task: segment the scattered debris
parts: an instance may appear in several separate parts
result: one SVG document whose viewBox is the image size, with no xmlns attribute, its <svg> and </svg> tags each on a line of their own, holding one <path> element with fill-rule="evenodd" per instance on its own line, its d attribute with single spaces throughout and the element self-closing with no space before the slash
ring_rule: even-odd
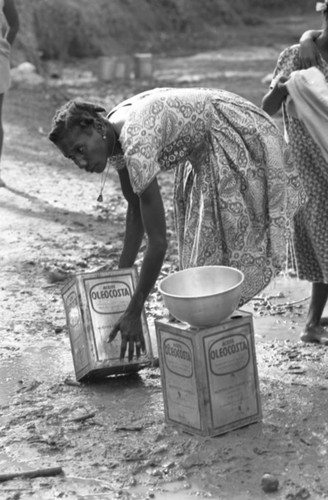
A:
<svg viewBox="0 0 328 500">
<path fill-rule="evenodd" d="M 64 380 L 64 384 L 71 386 L 80 387 L 83 385 L 79 382 L 68 377 Z"/>
<path fill-rule="evenodd" d="M 269 493 L 277 491 L 279 487 L 279 482 L 277 478 L 273 475 L 269 473 L 267 473 L 262 476 L 261 483 L 262 488 L 264 492 Z"/>
<path fill-rule="evenodd" d="M 21 471 L 10 473 L 0 474 L 0 482 L 4 482 L 15 478 L 28 478 L 43 477 L 54 476 L 59 475 L 63 473 L 63 469 L 60 467 L 52 467 L 54 468 L 39 469 L 28 471 L 24 471 L 26 472 Z"/>
<path fill-rule="evenodd" d="M 67 280 L 68 279 L 73 276 L 73 274 L 64 270 L 60 269 L 54 269 L 56 270 L 51 270 L 47 271 L 47 280 L 50 284 L 54 284 L 58 282 L 62 282 Z"/>
<path fill-rule="evenodd" d="M 96 416 L 96 414 L 97 413 L 94 412 L 70 419 L 70 421 L 75 422 L 83 422 Z"/>
<path fill-rule="evenodd" d="M 118 426 L 114 428 L 115 433 L 116 432 L 122 431 L 137 432 L 141 431 L 145 428 L 142 426 Z"/>
<path fill-rule="evenodd" d="M 297 314 L 302 312 L 296 311 L 303 308 L 303 303 L 310 299 L 310 296 L 307 296 L 301 299 L 293 301 L 281 302 L 273 303 L 272 300 L 285 298 L 284 294 L 281 292 L 276 295 L 260 296 L 254 297 L 252 301 L 254 311 L 261 315 L 269 314 L 273 316 L 276 315 L 282 315 L 293 312 Z"/>
</svg>

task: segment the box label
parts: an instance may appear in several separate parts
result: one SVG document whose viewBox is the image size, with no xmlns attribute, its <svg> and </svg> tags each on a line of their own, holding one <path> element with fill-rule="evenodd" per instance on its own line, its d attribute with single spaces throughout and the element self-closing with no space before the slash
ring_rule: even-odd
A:
<svg viewBox="0 0 328 500">
<path fill-rule="evenodd" d="M 115 324 L 119 319 L 129 304 L 134 290 L 133 275 L 129 272 L 122 271 L 119 276 L 89 277 L 86 275 L 83 279 L 91 320 L 95 350 L 97 361 L 107 361 L 114 365 L 128 363 L 128 359 L 120 360 L 121 337 L 120 331 L 111 343 L 107 342 L 109 334 Z M 139 363 L 148 360 L 148 353 L 142 355 L 134 362 Z M 148 332 L 144 314 L 142 317 L 142 325 L 144 333 Z M 149 353 L 151 351 L 149 338 L 145 335 L 146 348 Z"/>
<path fill-rule="evenodd" d="M 209 354 L 210 369 L 214 375 L 227 375 L 233 372 L 234 373 L 247 367 L 250 360 L 250 346 L 247 337 L 243 334 L 234 334 L 229 336 L 221 338 L 213 342 L 209 348 Z"/>
<path fill-rule="evenodd" d="M 113 282 L 108 282 L 98 283 L 91 287 L 89 291 L 90 303 L 94 312 L 98 314 L 121 314 L 125 311 L 126 307 L 130 300 L 132 295 L 132 291 L 128 283 L 118 281 Z"/>
<path fill-rule="evenodd" d="M 173 374 L 187 378 L 189 378 L 193 376 L 192 352 L 187 344 L 187 343 L 170 338 L 169 338 L 164 341 L 163 346 L 164 358 L 167 369 Z"/>
<path fill-rule="evenodd" d="M 259 410 L 258 405 L 255 368 L 250 326 L 247 324 L 225 333 L 223 336 L 213 335 L 205 336 L 203 340 L 207 367 L 207 372 L 211 403 L 212 424 L 214 428 L 221 427 L 235 422 L 242 421 L 257 414 Z"/>
<path fill-rule="evenodd" d="M 176 335 L 160 330 L 161 354 L 165 369 L 162 373 L 162 379 L 164 387 L 164 396 L 167 400 L 166 410 L 168 414 L 169 419 L 193 428 L 201 429 L 201 422 L 197 390 L 196 379 L 194 369 L 194 358 L 193 345 L 190 339 L 186 337 Z"/>
</svg>

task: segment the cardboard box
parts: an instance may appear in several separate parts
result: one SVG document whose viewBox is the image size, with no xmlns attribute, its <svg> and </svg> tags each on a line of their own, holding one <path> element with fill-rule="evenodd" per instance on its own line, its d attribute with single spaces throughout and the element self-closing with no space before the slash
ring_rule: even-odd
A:
<svg viewBox="0 0 328 500">
<path fill-rule="evenodd" d="M 166 422 L 174 424 L 185 431 L 205 436 L 214 436 L 261 420 L 262 415 L 254 339 L 252 314 L 238 310 L 228 319 L 214 327 L 199 329 L 193 328 L 186 324 L 155 320 Z"/>
<path fill-rule="evenodd" d="M 127 269 L 121 269 L 107 272 L 79 273 L 62 288 L 62 295 L 64 303 L 74 365 L 77 380 L 105 377 L 109 375 L 137 371 L 152 364 L 153 357 L 151 344 L 145 312 L 142 313 L 142 325 L 146 347 L 146 354 L 142 354 L 139 358 L 129 362 L 127 358 L 120 360 L 121 336 L 119 332 L 113 342 L 107 343 L 109 333 L 128 305 L 137 283 L 137 272 L 135 267 Z"/>
</svg>

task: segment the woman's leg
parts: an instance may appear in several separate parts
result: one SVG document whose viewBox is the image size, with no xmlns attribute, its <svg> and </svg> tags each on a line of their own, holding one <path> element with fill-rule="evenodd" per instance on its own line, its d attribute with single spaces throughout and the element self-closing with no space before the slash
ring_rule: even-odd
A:
<svg viewBox="0 0 328 500">
<path fill-rule="evenodd" d="M 3 138 L 4 134 L 2 120 L 2 112 L 3 104 L 4 94 L 0 94 L 0 162 L 1 160 L 2 151 L 3 143 Z M 0 169 L 0 187 L 4 187 L 5 185 L 5 184 L 1 177 L 1 166 Z"/>
<path fill-rule="evenodd" d="M 328 333 L 320 324 L 320 323 L 324 308 L 326 304 L 328 296 L 328 284 L 316 282 L 312 284 L 312 290 L 311 299 L 304 331 L 301 336 L 301 340 L 305 342 L 311 342 L 328 343 Z"/>
</svg>

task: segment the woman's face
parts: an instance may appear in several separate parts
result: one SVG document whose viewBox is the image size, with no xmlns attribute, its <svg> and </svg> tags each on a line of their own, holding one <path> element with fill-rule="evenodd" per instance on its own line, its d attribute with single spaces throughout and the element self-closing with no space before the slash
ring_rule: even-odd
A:
<svg viewBox="0 0 328 500">
<path fill-rule="evenodd" d="M 75 164 L 81 169 L 91 172 L 101 173 L 105 169 L 107 161 L 107 143 L 94 126 L 90 125 L 91 126 L 84 127 L 76 126 L 69 130 L 63 138 L 58 142 L 57 146 L 66 157 L 74 161 Z"/>
</svg>

